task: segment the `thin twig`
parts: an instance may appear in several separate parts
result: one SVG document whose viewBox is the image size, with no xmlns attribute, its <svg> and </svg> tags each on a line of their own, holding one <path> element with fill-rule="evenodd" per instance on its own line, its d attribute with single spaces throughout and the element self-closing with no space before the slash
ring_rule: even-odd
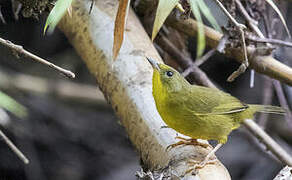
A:
<svg viewBox="0 0 292 180">
<path fill-rule="evenodd" d="M 17 6 L 16 11 L 15 9 L 14 16 L 17 21 L 19 18 L 19 14 L 22 8 L 22 4 L 20 2 Z"/>
<path fill-rule="evenodd" d="M 267 134 L 266 135 L 265 131 L 260 128 L 254 121 L 250 119 L 246 119 L 245 121 L 244 119 L 244 124 L 253 135 L 257 137 L 260 141 L 266 145 L 267 149 L 271 151 L 280 161 L 289 166 L 292 166 L 292 157 L 278 144 Z"/>
<path fill-rule="evenodd" d="M 266 146 L 278 159 L 284 163 L 292 166 L 292 159 L 290 155 L 285 152 L 285 150 L 279 145 L 267 134 L 254 122 L 251 120 L 244 120 L 243 124 L 247 127 L 247 129 L 253 133 L 258 139 L 263 142 Z M 186 57 L 182 54 L 181 54 L 179 50 L 176 51 L 174 47 L 170 48 L 169 47 L 173 46 L 176 47 L 170 42 L 165 38 L 164 37 L 163 43 L 167 43 L 165 44 L 170 45 L 172 46 L 165 46 L 167 48 L 163 48 L 170 53 L 172 53 L 170 55 L 174 57 L 180 57 L 180 59 L 176 58 L 175 59 L 180 65 L 180 61 L 184 60 L 188 61 L 183 63 L 190 67 L 192 64 L 186 62 L 189 62 L 188 58 L 184 59 Z M 204 81 L 207 79 L 211 84 L 214 89 L 215 85 L 209 80 L 207 76 L 203 78 L 205 79 L 196 79 L 199 81 Z M 204 82 L 202 82 L 198 84 L 204 84 Z M 210 88 L 210 85 L 206 85 L 204 86 L 209 86 Z"/>
<path fill-rule="evenodd" d="M 252 47 L 248 47 L 248 51 L 249 61 L 251 65 L 250 67 L 254 69 L 256 72 L 267 75 L 271 77 L 279 80 L 291 86 L 292 84 L 292 68 L 280 62 L 276 59 L 270 56 L 265 55 L 261 54 L 256 54 L 256 48 Z M 170 16 L 166 21 L 166 23 L 175 29 L 187 35 L 192 37 L 197 35 L 197 22 L 192 19 L 188 19 L 183 21 L 179 20 L 174 16 Z M 204 29 L 207 44 L 212 48 L 216 48 L 221 39 L 223 35 L 216 31 L 204 25 L 205 31 Z M 237 60 L 238 62 L 242 62 L 242 57 L 243 56 L 241 49 L 226 47 L 224 55 L 228 57 L 232 57 L 233 60 Z"/>
<path fill-rule="evenodd" d="M 263 38 L 265 38 L 263 34 L 259 28 L 258 27 L 258 22 L 256 21 L 252 18 L 250 16 L 242 4 L 240 0 L 235 0 L 236 6 L 237 4 L 238 9 L 242 14 L 243 16 L 246 20 L 251 29 L 260 37 Z M 251 75 L 250 80 L 250 88 L 253 88 L 254 86 L 254 77 L 255 73 L 253 69 L 251 71 L 250 77 Z"/>
<path fill-rule="evenodd" d="M 29 162 L 29 161 L 25 156 L 12 142 L 2 131 L 1 129 L 0 132 L 0 136 L 9 147 L 19 158 L 20 159 L 26 164 L 30 163 Z"/>
<path fill-rule="evenodd" d="M 275 156 L 280 160 L 286 164 L 290 166 L 292 166 L 292 159 L 290 155 L 279 145 L 269 136 L 252 120 L 248 119 L 247 119 L 245 120 L 244 121 L 244 125 L 247 126 L 250 131 L 267 146 L 268 149 L 272 151 Z M 237 71 L 236 71 L 227 79 L 229 80 L 233 78 L 238 76 L 241 72 L 242 74 L 248 66 L 247 51 L 245 43 L 245 40 L 243 28 L 241 28 L 237 26 L 241 33 L 242 40 L 244 51 L 244 56 L 245 60 L 244 61 Z M 254 25 L 249 19 L 248 21 L 249 23 L 258 35 L 259 36 L 263 38 L 264 37 L 260 30 L 256 27 Z M 230 20 L 234 23 L 235 27 L 237 23 L 238 22 L 235 22 L 231 15 L 228 12 Z M 242 4 L 237 0 L 235 0 L 238 6 L 238 7 Z M 287 101 L 284 106 L 287 105 L 288 107 Z M 285 97 L 283 99 L 286 101 Z M 248 15 L 247 13 L 244 15 Z M 216 1 L 220 2 L 217 0 L 216 0 Z M 224 7 L 222 4 L 221 5 Z M 244 9 L 243 12 L 245 11 Z"/>
<path fill-rule="evenodd" d="M 251 41 L 262 43 L 267 43 L 279 45 L 284 46 L 291 47 L 292 49 L 292 43 L 290 42 L 285 41 L 277 39 L 265 38 L 261 38 L 253 36 L 246 36 L 246 40 L 247 39 Z"/>
<path fill-rule="evenodd" d="M 6 25 L 6 22 L 4 18 L 1 10 L 2 8 L 2 6 L 0 6 L 0 19 L 4 25 L 5 23 Z"/>
<path fill-rule="evenodd" d="M 162 49 L 174 58 L 179 65 L 184 69 L 185 69 L 189 68 L 192 64 L 192 59 L 186 56 L 170 41 L 164 36 L 159 36 L 158 38 L 157 36 L 157 41 Z M 198 84 L 215 88 L 214 84 L 210 81 L 205 73 L 200 69 L 196 66 L 195 67 L 194 65 L 193 70 L 190 74 L 190 77 Z"/>
<path fill-rule="evenodd" d="M 283 148 L 279 145 L 267 134 L 255 123 L 251 120 L 244 120 L 243 124 L 247 127 L 247 129 L 253 133 L 256 137 L 262 141 L 271 152 L 281 161 L 286 164 L 292 165 L 292 160 L 291 156 L 288 155 Z M 159 40 L 160 44 L 164 44 L 164 48 L 162 48 L 173 57 L 175 57 L 176 62 L 178 62 L 181 66 L 184 65 L 183 68 L 186 68 L 191 66 L 192 65 L 191 60 L 183 55 L 168 39 L 164 37 L 164 38 L 160 38 L 156 39 Z M 199 82 L 199 84 L 207 84 L 203 81 L 207 80 L 211 83 L 208 85 L 203 85 L 205 86 L 212 87 L 212 88 L 216 87 L 208 78 L 206 75 L 203 79 L 197 79 L 197 81 L 202 81 L 204 82 Z M 162 39 L 162 42 L 160 42 L 161 40 Z M 197 68 L 200 70 L 198 67 Z M 212 86 L 209 85 L 211 84 Z"/>
<path fill-rule="evenodd" d="M 19 18 L 19 14 L 22 7 L 22 4 L 16 0 L 11 0 L 12 8 L 15 20 L 18 20 Z"/>
<path fill-rule="evenodd" d="M 186 77 L 187 76 L 192 72 L 194 67 L 198 67 L 199 66 L 209 59 L 209 58 L 215 54 L 216 50 L 217 49 L 213 49 L 209 51 L 204 55 L 200 58 L 196 60 L 195 61 L 191 66 L 184 70 L 184 72 L 182 72 L 182 76 Z"/>
<path fill-rule="evenodd" d="M 88 31 L 84 31 L 84 27 L 86 27 L 94 21 L 97 19 L 79 16 L 75 16 L 75 18 L 71 18 L 70 20 L 68 18 L 61 22 L 60 26 L 62 31 L 69 37 L 67 38 L 71 38 L 73 46 L 77 49 L 83 58 L 86 63 L 90 64 L 91 60 L 93 59 L 97 56 L 91 53 L 94 51 L 83 51 L 79 48 L 85 45 L 88 39 L 92 39 L 89 32 Z M 111 69 L 109 71 L 107 70 L 101 72 L 101 74 L 96 75 L 96 77 L 105 93 L 107 92 L 109 88 L 103 87 L 105 81 L 107 80 L 103 78 L 110 73 L 107 72 L 112 72 Z M 146 165 L 150 158 L 151 161 L 151 148 L 146 148 L 149 146 L 141 146 L 141 144 L 137 144 L 137 139 L 140 139 L 132 136 L 130 136 L 137 147 L 143 150 L 148 149 L 150 153 L 146 153 Z M 126 122 L 129 118 L 132 119 L 137 116 L 135 116 L 132 112 L 131 117 L 126 116 L 122 116 L 125 114 L 123 110 L 124 109 L 130 109 L 128 108 L 123 108 L 121 111 L 120 109 L 118 113 L 121 117 L 125 117 L 123 122 L 125 126 L 125 127 L 129 127 L 126 123 L 128 122 Z M 105 57 L 109 57 L 107 52 L 110 52 L 108 51 L 104 51 L 99 54 L 100 55 L 104 55 L 102 59 L 102 63 L 110 64 L 112 60 L 110 60 Z M 149 42 L 149 38 L 143 35 L 135 37 L 135 40 L 139 40 L 140 44 L 139 45 L 142 43 L 145 50 L 145 48 L 144 41 L 143 40 L 145 39 L 148 41 L 145 41 L 147 43 Z M 218 44 L 218 42 L 221 36 L 220 37 L 213 33 L 214 36 L 211 39 L 210 36 L 205 39 L 207 39 L 207 43 L 213 40 L 214 43 Z M 188 31 L 192 31 L 192 32 L 196 31 L 194 27 L 192 25 L 192 21 L 185 21 L 188 22 L 187 27 L 191 27 L 188 29 L 182 29 L 180 30 Z M 122 91 L 118 87 L 117 90 L 116 94 L 125 95 L 125 99 L 127 99 L 127 97 L 132 93 L 127 93 L 125 94 L 126 91 Z M 74 41 L 75 36 L 71 36 L 69 35 L 73 33 L 77 33 L 84 41 Z M 115 102 L 119 101 L 120 103 L 120 98 L 116 98 L 116 96 L 112 96 L 108 98 L 111 98 L 110 101 L 118 105 L 120 104 Z M 121 78 L 117 78 L 113 74 L 113 82 L 121 83 Z M 254 131 L 255 133 L 259 135 L 264 134 L 264 137 L 269 136 L 262 131 L 259 134 L 258 131 Z M 271 150 L 273 148 L 277 150 L 278 146 L 272 146 L 275 144 L 271 144 L 268 146 Z M 93 44 L 92 42 L 88 48 L 95 49 L 98 47 Z M 128 33 L 129 37 L 133 37 L 132 34 L 137 31 L 129 31 Z M 152 1 L 142 1 L 145 2 L 144 7 L 145 7 L 147 3 L 151 4 L 154 2 Z M 133 102 L 137 102 L 135 101 L 129 101 L 129 106 L 130 108 L 133 106 L 131 106 Z M 86 14 L 88 13 L 82 13 L 86 11 L 81 8 L 80 12 L 84 15 L 84 14 L 88 15 Z M 268 57 L 269 62 L 272 61 L 276 61 L 272 58 Z M 232 54 L 234 56 L 238 56 L 236 55 L 240 51 L 237 51 Z M 146 50 L 149 53 L 153 50 L 151 48 Z M 173 27 L 180 29 L 180 28 L 177 24 Z M 80 23 L 79 22 L 83 20 L 84 22 L 85 20 L 84 24 Z M 269 144 L 269 141 L 262 141 L 264 142 L 268 144 Z M 248 124 L 250 123 L 245 121 L 244 124 Z M 92 22 L 87 22 L 87 20 L 92 20 Z M 133 107 L 138 107 L 134 103 Z M 154 148 L 156 152 L 160 152 L 155 148 Z M 160 153 L 160 155 L 164 155 L 166 153 Z M 205 30 L 206 34 L 210 33 L 210 32 L 206 31 Z M 198 33 L 193 33 L 192 36 L 193 36 Z M 97 68 L 99 66 L 94 66 L 93 68 Z M 211 81 L 210 83 L 215 87 L 215 86 Z M 142 156 L 143 160 L 145 159 L 145 156 Z M 82 3 L 80 7 L 84 7 Z M 102 23 L 100 27 L 104 27 Z M 132 27 L 136 27 L 134 23 Z M 266 69 L 270 68 L 269 66 L 264 68 L 266 68 Z M 153 129 L 151 128 L 143 128 L 146 129 Z M 142 133 L 137 133 L 138 136 Z M 286 66 L 282 65 L 284 66 L 280 66 L 285 68 Z M 154 144 L 155 146 L 155 144 L 154 140 L 152 144 Z M 72 13 L 75 14 L 81 14 L 79 13 Z M 136 47 L 140 49 L 140 46 Z M 171 49 L 167 51 L 171 52 Z M 255 57 L 256 59 L 261 59 L 259 58 Z M 289 74 L 289 72 L 286 72 L 286 74 Z M 135 111 L 136 108 L 132 108 Z M 140 111 L 138 115 L 141 115 Z M 160 147 L 164 146 L 160 144 Z M 262 59 L 261 60 L 265 61 L 266 60 Z M 255 65 L 256 63 L 258 61 L 255 61 Z M 74 22 L 70 21 L 74 20 Z M 100 29 L 96 29 L 94 30 L 98 30 Z M 155 56 L 157 56 L 156 54 L 155 52 Z M 288 164 L 292 164 L 291 162 Z M 208 171 L 209 173 L 212 171 Z M 178 57 L 181 56 L 177 55 Z M 154 118 L 149 117 L 152 119 Z M 137 130 L 141 130 L 141 127 L 140 129 Z M 177 57 L 174 58 L 177 59 Z M 278 72 L 277 69 L 276 72 Z M 84 1 L 79 1 L 82 2 Z M 213 47 L 214 48 L 217 46 Z M 208 78 L 207 79 L 210 81 Z M 144 118 L 143 116 L 142 119 Z M 182 157 L 184 156 L 179 156 Z M 162 158 L 157 158 L 160 159 Z M 289 71 L 289 67 L 288 70 Z"/>
<path fill-rule="evenodd" d="M 237 28 L 242 29 L 246 29 L 246 26 L 237 22 L 232 16 L 226 9 L 222 3 L 218 0 L 215 0 L 215 1 L 217 4 L 221 9 L 224 13 L 231 21 Z"/>
<path fill-rule="evenodd" d="M 12 51 L 17 53 L 20 54 L 24 55 L 24 56 L 32 59 L 33 60 L 38 61 L 38 62 L 48 66 L 70 78 L 75 78 L 75 74 L 70 71 L 64 69 L 47 61 L 46 60 L 39 57 L 27 51 L 21 46 L 14 44 L 11 42 L 7 40 L 0 38 L 0 43 L 5 46 L 12 50 Z"/>
<path fill-rule="evenodd" d="M 268 15 L 265 13 L 261 13 L 261 14 L 263 18 L 263 22 L 265 30 L 265 31 L 267 38 L 272 38 L 272 34 L 270 26 L 271 26 L 269 20 L 268 19 Z"/>
<path fill-rule="evenodd" d="M 237 70 L 232 73 L 227 79 L 228 82 L 231 82 L 241 74 L 245 72 L 249 65 L 247 54 L 247 50 L 246 46 L 244 33 L 243 29 L 240 28 L 239 30 L 241 34 L 241 41 L 243 46 L 242 51 L 243 49 L 244 59 L 244 60 Z"/>
<path fill-rule="evenodd" d="M 235 0 L 236 6 L 237 4 L 238 9 L 242 14 L 244 18 L 245 18 L 247 22 L 250 27 L 259 37 L 264 38 L 264 36 L 262 32 L 261 32 L 257 26 L 258 24 L 258 22 L 251 18 L 248 13 L 245 9 L 241 2 L 239 0 Z"/>
<path fill-rule="evenodd" d="M 261 141 L 267 146 L 269 151 L 270 149 L 274 154 L 281 155 L 282 151 L 285 156 L 286 154 L 288 158 L 286 159 L 281 158 L 280 160 L 284 163 L 288 161 L 290 162 L 286 163 L 292 165 L 292 161 L 290 156 L 284 151 L 282 147 L 278 145 L 275 141 L 271 140 L 271 137 L 267 134 L 255 123 L 251 120 L 245 120 L 243 123 L 247 128 L 250 131 L 254 134 L 256 138 L 261 140 Z M 189 19 L 184 21 L 180 21 L 175 18 L 176 17 L 171 17 L 165 22 L 170 25 L 174 28 L 190 36 L 196 36 L 197 32 L 197 25 L 195 20 Z M 276 64 L 280 65 L 279 63 L 279 62 L 274 59 L 270 57 L 261 58 L 261 56 L 257 56 L 252 58 L 253 68 L 254 68 L 258 71 L 260 66 L 264 64 L 257 64 L 260 62 L 263 63 L 263 59 L 269 60 L 269 64 L 264 65 L 265 69 L 265 70 L 259 72 L 268 74 L 267 72 L 267 68 L 270 68 L 269 72 L 273 71 L 275 73 L 280 73 L 280 68 L 275 71 L 275 69 L 270 67 L 270 63 L 271 61 Z M 214 48 L 216 48 L 222 36 L 222 35 L 215 31 L 209 28 L 205 27 L 205 32 L 206 38 L 208 45 Z M 240 53 L 242 53 L 238 51 L 234 52 L 232 50 L 232 56 L 236 55 L 237 58 L 240 57 L 235 54 Z M 283 68 L 285 67 L 289 69 L 285 72 L 292 71 L 289 67 L 281 65 Z M 211 81 L 212 87 L 216 87 L 215 86 Z M 228 48 L 227 53 L 231 52 Z M 291 83 L 288 84 L 292 84 L 292 80 L 291 78 Z M 182 55 L 178 57 L 181 57 L 185 55 Z M 288 73 L 286 74 L 290 74 L 292 73 Z M 172 54 L 169 55 L 173 56 Z M 175 59 L 177 60 L 176 56 Z M 206 85 L 209 87 L 211 86 Z"/>
<path fill-rule="evenodd" d="M 229 76 L 227 80 L 228 82 L 232 82 L 237 77 L 241 74 L 245 72 L 249 65 L 247 53 L 247 49 L 245 40 L 244 29 L 246 29 L 246 26 L 237 22 L 232 16 L 226 9 L 222 3 L 218 0 L 215 0 L 215 1 L 220 8 L 222 9 L 225 14 L 239 31 L 241 35 L 241 39 L 243 52 L 244 56 L 244 60 L 238 69 Z"/>
<path fill-rule="evenodd" d="M 289 127 L 292 129 L 292 115 L 286 98 L 284 94 L 284 92 L 280 82 L 276 80 L 273 80 L 273 84 L 275 88 L 276 93 L 280 103 L 281 107 L 283 107 L 287 112 L 286 111 L 286 116 L 285 118 Z"/>
<path fill-rule="evenodd" d="M 272 81 L 271 79 L 267 77 L 262 77 L 264 78 L 263 83 L 263 99 L 262 103 L 263 105 L 267 105 L 272 103 L 273 91 L 273 86 Z M 258 119 L 258 123 L 261 128 L 265 129 L 267 120 L 268 114 L 264 113 L 261 113 Z"/>
<path fill-rule="evenodd" d="M 216 51 L 216 49 L 211 49 L 211 50 L 207 52 L 204 56 L 196 60 L 194 63 L 196 66 L 200 66 L 205 63 L 208 59 L 214 55 Z"/>
<path fill-rule="evenodd" d="M 246 66 L 246 69 L 249 65 L 247 53 L 247 49 L 245 39 L 244 30 L 241 28 L 239 29 L 241 33 L 241 36 L 242 40 L 241 38 L 243 46 L 244 60 L 243 64 Z"/>
<path fill-rule="evenodd" d="M 252 24 L 256 26 L 258 25 L 258 21 L 254 20 L 248 13 L 245 9 L 245 8 L 242 4 L 240 0 L 235 0 L 235 2 L 238 8 L 239 12 L 241 12 L 244 17 L 248 22 L 248 24 Z"/>
</svg>

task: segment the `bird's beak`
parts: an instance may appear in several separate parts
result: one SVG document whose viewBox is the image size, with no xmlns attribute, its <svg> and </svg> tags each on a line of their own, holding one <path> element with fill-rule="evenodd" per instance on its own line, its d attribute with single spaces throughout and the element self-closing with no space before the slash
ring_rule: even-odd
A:
<svg viewBox="0 0 292 180">
<path fill-rule="evenodd" d="M 158 63 L 154 60 L 150 58 L 146 57 L 149 62 L 153 68 L 153 69 L 160 70 Z"/>
</svg>

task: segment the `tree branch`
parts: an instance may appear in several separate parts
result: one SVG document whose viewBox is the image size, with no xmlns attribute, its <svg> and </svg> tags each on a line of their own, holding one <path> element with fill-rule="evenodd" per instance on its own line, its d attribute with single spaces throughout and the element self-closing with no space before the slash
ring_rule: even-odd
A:
<svg viewBox="0 0 292 180">
<path fill-rule="evenodd" d="M 75 78 L 75 74 L 70 71 L 64 69 L 60 67 L 55 65 L 55 64 L 48 62 L 48 61 L 33 54 L 24 49 L 22 48 L 24 47 L 14 44 L 11 42 L 7 40 L 0 38 L 0 44 L 1 44 L 12 50 L 12 52 L 17 56 L 15 57 L 19 57 L 18 54 L 24 55 L 24 56 L 29 58 L 40 63 L 50 67 L 51 68 L 57 71 L 70 78 Z"/>
<path fill-rule="evenodd" d="M 254 69 L 254 70 L 258 72 L 266 75 L 292 86 L 292 69 L 286 65 L 282 63 L 270 56 L 258 55 L 258 50 L 255 48 L 247 47 L 248 58 L 250 63 L 250 67 Z M 183 20 L 179 20 L 175 17 L 171 17 L 167 19 L 166 23 L 171 26 L 177 30 L 186 34 L 190 36 L 197 36 L 197 24 L 195 20 L 191 19 Z M 207 45 L 213 48 L 216 48 L 222 36 L 222 34 L 210 28 L 205 26 L 205 32 Z M 225 48 L 225 56 L 235 58 L 238 62 L 242 63 L 244 59 L 244 55 L 241 48 Z"/>
<path fill-rule="evenodd" d="M 192 59 L 186 56 L 170 41 L 165 37 L 163 36 L 159 36 L 158 38 L 157 36 L 157 41 L 161 47 L 162 48 L 170 55 L 175 58 L 177 62 L 184 70 L 192 66 L 192 67 L 192 71 L 192 72 L 189 73 L 192 79 L 194 79 L 197 84 L 214 88 L 216 88 L 213 83 L 209 80 L 206 74 L 201 69 L 196 66 L 193 66 L 193 62 Z"/>
<path fill-rule="evenodd" d="M 12 142 L 0 129 L 0 136 L 9 147 L 18 157 L 20 159 L 26 164 L 30 163 L 29 162 L 29 161 L 26 157 Z"/>
<path fill-rule="evenodd" d="M 292 167 L 292 159 L 290 155 L 286 153 L 284 149 L 280 146 L 267 134 L 255 123 L 252 121 L 247 119 L 242 122 L 248 130 L 254 134 L 256 138 L 257 138 L 264 144 L 265 144 L 268 149 L 272 151 L 275 156 L 284 163 L 286 163 Z M 195 21 L 190 19 L 185 21 L 181 20 L 181 22 L 174 17 L 170 17 L 166 22 L 171 25 L 176 29 L 189 35 L 195 36 L 196 32 L 193 30 L 197 28 Z M 205 26 L 206 39 L 207 43 L 213 48 L 216 48 L 218 45 L 222 36 L 219 32 Z M 165 49 L 170 48 L 169 53 L 174 56 L 178 64 L 185 65 L 183 68 L 187 68 L 192 65 L 187 58 L 183 58 L 183 55 L 179 55 L 182 54 L 174 48 L 166 46 Z M 204 84 L 204 85 L 212 88 L 216 87 L 207 77 L 195 80 L 198 81 L 204 81 L 202 82 L 198 82 L 198 84 Z M 270 57 L 265 60 L 271 58 L 273 62 L 271 64 L 276 63 L 276 67 L 278 68 L 280 67 L 277 63 L 279 63 L 284 66 L 285 66 L 271 57 Z M 143 1 L 147 4 L 144 6 L 151 6 L 151 2 Z M 206 85 L 206 82 L 203 82 L 207 79 L 210 85 Z M 269 69 L 273 69 L 273 66 L 269 66 L 268 70 Z M 281 157 L 287 157 L 285 160 Z M 202 71 L 197 67 L 201 71 L 193 70 L 197 72 Z M 237 50 L 241 53 L 241 49 Z M 263 63 L 268 64 L 268 61 Z M 285 67 L 291 70 L 288 66 Z"/>
<path fill-rule="evenodd" d="M 60 25 L 61 29 L 66 35 L 85 62 L 92 73 L 94 74 L 101 89 L 121 120 L 127 131 L 131 140 L 138 150 L 145 165 L 152 170 L 164 168 L 169 169 L 170 164 L 175 173 L 170 176 L 183 175 L 187 168 L 185 164 L 190 157 L 198 157 L 202 158 L 206 153 L 205 149 L 201 149 L 188 146 L 175 149 L 175 151 L 165 152 L 165 148 L 170 144 L 172 144 L 176 133 L 170 129 L 160 129 L 164 124 L 158 114 L 155 107 L 151 92 L 151 69 L 149 65 L 145 60 L 146 55 L 161 61 L 151 42 L 138 21 L 132 11 L 129 12 L 129 17 L 125 35 L 125 39 L 119 55 L 116 61 L 113 61 L 111 52 L 113 40 L 113 25 L 115 14 L 113 4 L 106 1 L 97 2 L 91 15 L 87 14 L 89 10 L 87 1 L 78 1 L 73 5 L 72 18 L 67 16 L 62 20 Z M 282 64 L 271 57 L 258 56 L 252 60 L 252 67 L 271 75 L 279 78 L 286 82 L 291 83 L 291 78 L 284 76 L 290 73 L 290 68 Z M 213 177 L 224 179 L 230 178 L 223 166 L 219 164 L 208 165 L 199 172 L 199 176 L 213 179 Z M 268 147 L 278 152 L 284 152 L 280 146 L 273 146 L 268 135 L 262 131 L 254 130 L 251 128 L 253 124 L 249 120 L 245 120 L 244 123 L 250 131 L 254 132 Z M 216 46 L 222 35 L 209 28 L 204 31 L 208 34 L 207 39 L 207 43 Z M 184 21 L 185 24 L 179 24 L 183 31 L 189 32 L 195 34 L 192 29 L 195 24 L 193 21 Z M 282 75 L 277 72 L 281 66 L 288 70 Z M 288 155 L 285 163 L 292 165 L 290 156 Z M 259 59 L 264 62 L 262 66 L 257 62 L 253 62 Z M 233 51 L 240 53 L 240 50 L 228 50 L 228 55 Z M 204 152 L 203 155 L 197 152 Z M 268 63 L 271 58 L 272 63 Z"/>
<path fill-rule="evenodd" d="M 266 145 L 267 149 L 268 149 L 283 163 L 289 166 L 292 166 L 292 159 L 290 155 L 278 144 L 268 135 L 265 132 L 265 131 L 260 128 L 254 121 L 250 119 L 246 119 L 244 122 L 245 125 L 254 136 L 255 136 Z"/>
<path fill-rule="evenodd" d="M 179 147 L 167 152 L 165 150 L 167 146 L 175 142 L 176 132 L 169 128 L 160 129 L 165 125 L 157 112 L 152 94 L 152 68 L 145 58 L 147 56 L 154 58 L 162 62 L 152 43 L 132 10 L 128 13 L 128 19 L 124 41 L 119 55 L 115 61 L 112 60 L 112 50 L 114 22 L 116 11 L 115 11 L 118 1 L 109 0 L 97 1 L 93 7 L 91 14 L 89 14 L 89 0 L 76 0 L 72 9 L 72 18 L 67 15 L 60 22 L 60 27 L 87 65 L 91 72 L 96 78 L 100 88 L 120 118 L 122 124 L 128 133 L 130 139 L 137 149 L 145 166 L 152 170 L 156 170 L 160 169 L 164 178 L 167 174 L 171 178 L 187 176 L 186 178 L 193 179 L 198 178 L 190 174 L 184 175 L 188 168 L 187 162 L 190 158 L 198 160 L 202 160 L 210 150 L 205 148 L 189 146 Z M 208 165 L 199 171 L 198 175 L 200 179 L 230 179 L 228 172 L 220 162 L 218 161 L 214 164 Z"/>
<path fill-rule="evenodd" d="M 284 80 L 288 80 L 292 84 L 292 73 L 292 69 L 269 56 L 255 56 L 257 57 L 249 58 L 249 60 L 251 63 L 252 67 L 256 67 L 255 70 L 259 72 L 260 71 L 264 71 L 264 74 L 267 74 L 273 77 L 273 76 L 280 77 Z M 254 122 L 248 119 L 243 121 L 243 123 L 247 129 L 251 132 L 264 144 L 265 144 L 268 149 L 272 151 L 275 156 L 284 163 L 292 167 L 292 159 L 290 155 L 280 146 Z M 196 22 L 190 19 L 185 21 L 180 22 L 173 18 L 173 20 L 176 22 L 174 23 L 167 19 L 167 23 L 172 25 L 174 27 L 175 24 L 178 25 L 177 30 L 182 31 L 189 35 L 195 35 L 193 30 L 196 26 Z M 205 27 L 206 38 L 207 44 L 208 44 L 215 49 L 219 42 L 222 35 L 218 32 L 210 28 Z M 230 50 L 227 49 L 228 55 L 232 55 L 230 54 L 232 51 L 236 57 L 240 56 L 235 53 L 242 53 L 239 55 L 243 56 L 241 49 L 235 50 L 234 49 Z M 284 78 L 291 73 L 291 77 Z M 284 73 L 280 72 L 284 70 Z M 281 67 L 283 68 L 281 71 Z M 209 86 L 212 87 L 214 86 Z"/>
<path fill-rule="evenodd" d="M 59 98 L 70 101 L 75 101 L 81 103 L 92 104 L 96 105 L 97 104 L 106 104 L 103 94 L 96 88 L 96 86 L 84 84 L 76 83 L 65 80 L 48 79 L 19 73 L 6 73 L 0 70 L 0 89 L 2 90 L 9 91 L 17 89 L 21 91 L 26 92 L 37 94 L 45 94 L 49 96 L 53 96 Z"/>
</svg>

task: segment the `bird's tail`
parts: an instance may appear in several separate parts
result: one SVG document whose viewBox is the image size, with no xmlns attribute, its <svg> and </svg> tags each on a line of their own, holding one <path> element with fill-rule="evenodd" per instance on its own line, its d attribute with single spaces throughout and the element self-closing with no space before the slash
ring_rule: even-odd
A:
<svg viewBox="0 0 292 180">
<path fill-rule="evenodd" d="M 257 111 L 255 112 L 268 113 L 283 115 L 286 114 L 286 110 L 284 108 L 276 106 L 266 105 L 257 105 L 251 104 L 253 105 L 248 105 L 251 107 Z"/>
</svg>

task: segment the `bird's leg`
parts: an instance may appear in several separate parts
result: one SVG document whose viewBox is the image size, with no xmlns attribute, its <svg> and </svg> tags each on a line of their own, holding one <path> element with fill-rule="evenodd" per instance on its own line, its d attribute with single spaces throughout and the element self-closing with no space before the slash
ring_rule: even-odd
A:
<svg viewBox="0 0 292 180">
<path fill-rule="evenodd" d="M 177 135 L 176 139 L 180 139 L 182 141 L 187 143 L 184 144 L 189 145 L 195 145 L 200 146 L 204 148 L 209 148 L 207 147 L 213 148 L 210 144 L 206 143 L 199 142 L 197 139 L 189 138 L 185 138 L 178 136 Z"/>
<path fill-rule="evenodd" d="M 168 150 L 180 145 L 189 145 L 200 146 L 204 148 L 208 148 L 209 147 L 213 148 L 212 146 L 206 143 L 202 143 L 200 142 L 196 139 L 191 138 L 187 139 L 189 138 L 185 138 L 178 136 L 177 135 L 176 139 L 180 139 L 180 141 L 176 143 L 172 144 L 168 146 L 167 146 L 166 150 Z"/>
<path fill-rule="evenodd" d="M 204 159 L 204 160 L 198 163 L 198 161 L 193 161 L 193 160 L 189 162 L 189 164 L 195 166 L 191 168 L 185 173 L 188 173 L 194 170 L 201 169 L 207 164 L 211 164 L 215 163 L 216 159 L 212 160 L 210 160 L 211 156 L 215 154 L 215 152 L 224 144 L 219 143 L 221 144 L 217 144 L 213 150 L 207 154 L 207 155 Z"/>
</svg>

